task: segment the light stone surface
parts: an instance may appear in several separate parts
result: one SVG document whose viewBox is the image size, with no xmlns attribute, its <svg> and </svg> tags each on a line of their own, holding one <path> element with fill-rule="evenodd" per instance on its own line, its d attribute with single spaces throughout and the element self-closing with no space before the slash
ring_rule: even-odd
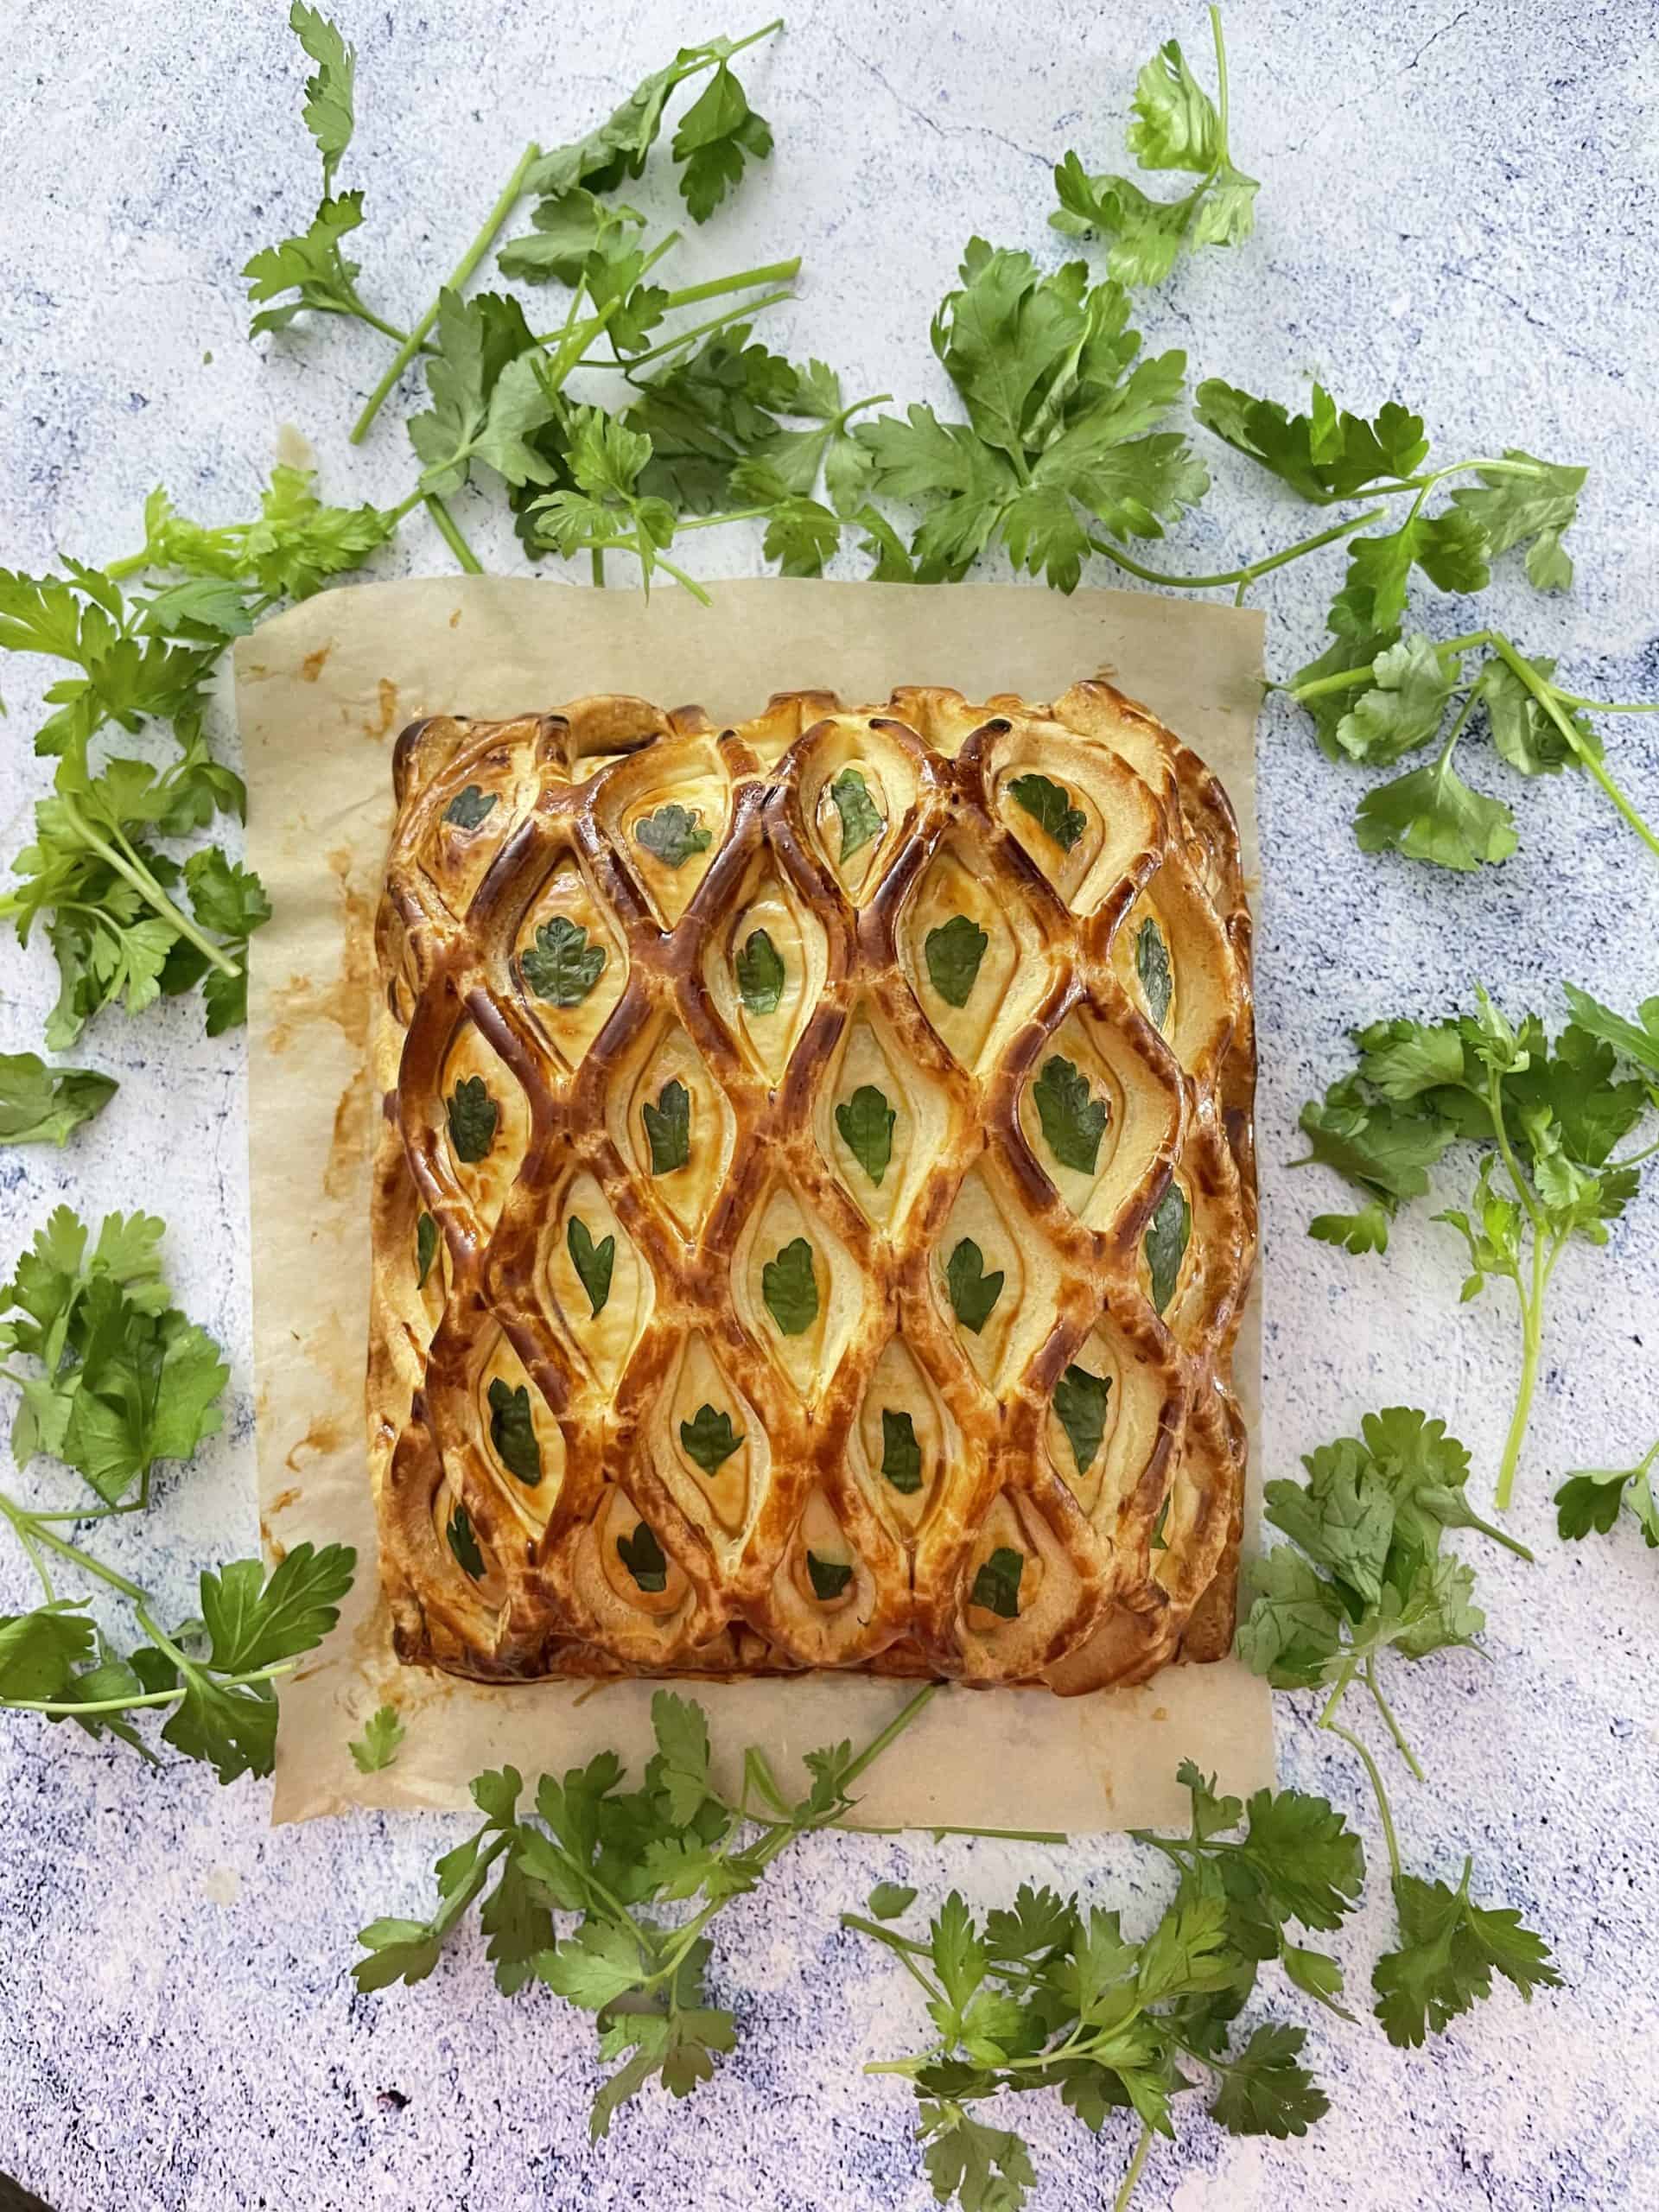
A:
<svg viewBox="0 0 1659 2212">
<path fill-rule="evenodd" d="M 270 1833 L 264 1790 L 16 1719 L 0 1732 L 7 1832 L 0 1868 L 0 2167 L 67 2212 L 329 2212 L 332 2207 L 925 2207 L 905 2093 L 857 2067 L 914 2044 L 923 2024 L 912 1986 L 836 1922 L 881 1876 L 995 1902 L 1024 1876 L 1076 1885 L 1143 1923 L 1160 1884 L 1128 1840 L 1061 1848 L 819 1838 L 721 1918 L 712 1981 L 739 2012 L 741 2050 L 688 2105 L 652 2093 L 590 2151 L 591 2023 L 543 1993 L 501 2001 L 472 1937 L 417 1990 L 355 1995 L 353 1932 L 376 1912 L 425 1910 L 431 1860 L 459 1822 L 365 1818 Z M 1236 159 L 1265 182 L 1255 241 L 1186 267 L 1143 308 L 1149 345 L 1185 345 L 1194 369 L 1289 398 L 1315 373 L 1367 411 L 1391 395 L 1423 410 L 1447 460 L 1511 444 L 1592 467 L 1571 595 L 1537 600 L 1510 562 L 1484 606 L 1592 696 L 1637 699 L 1656 691 L 1653 266 L 1659 84 L 1643 0 L 1570 9 L 1408 0 L 1387 10 L 1237 0 L 1229 9 Z M 1651 2062 L 1659 1987 L 1656 1563 L 1630 1526 L 1578 1548 L 1556 1544 L 1548 1495 L 1567 1467 L 1627 1463 L 1654 1434 L 1659 1205 L 1650 1187 L 1602 1253 L 1577 1249 L 1560 1268 L 1545 1376 L 1515 1527 L 1539 1552 L 1534 1568 L 1482 1553 L 1487 1649 L 1389 1672 L 1428 1784 L 1392 1772 L 1409 1863 L 1442 1876 L 1475 1853 L 1483 1888 L 1548 1933 L 1567 1986 L 1526 2008 L 1508 1991 L 1422 2052 L 1395 2053 L 1373 2023 L 1312 2022 L 1333 2111 L 1303 2145 L 1231 2141 L 1185 2100 L 1176 2143 L 1154 2149 L 1136 2202 L 1158 2212 L 1643 2207 L 1659 2200 Z M 308 216 L 317 178 L 300 116 L 301 59 L 273 0 L 137 0 L 119 11 L 25 0 L 9 20 L 12 86 L 0 118 L 0 498 L 11 566 L 130 551 L 151 485 L 209 521 L 245 513 L 285 422 L 315 442 L 328 494 L 395 502 L 412 480 L 394 414 L 354 453 L 344 431 L 385 357 L 373 334 L 328 325 L 251 346 L 238 270 L 249 253 Z M 1378 1404 L 1411 1400 L 1446 1416 L 1491 1479 L 1516 1358 L 1513 1314 L 1496 1294 L 1460 1313 L 1455 1240 L 1420 1210 L 1384 1261 L 1353 1262 L 1302 1235 L 1325 1181 L 1287 1173 L 1300 1101 L 1336 1071 L 1351 1022 L 1466 1002 L 1477 976 L 1509 1004 L 1558 1007 L 1563 975 L 1625 1007 L 1659 987 L 1659 872 L 1586 780 L 1523 786 L 1475 743 L 1471 778 L 1515 801 L 1522 852 L 1472 880 L 1357 855 L 1347 823 L 1361 781 L 1324 764 L 1294 715 L 1271 705 L 1260 733 L 1266 887 L 1260 944 L 1269 1473 Z M 682 283 L 800 251 L 800 296 L 768 321 L 774 345 L 832 360 L 849 391 L 944 399 L 926 324 L 970 233 L 1056 258 L 1048 167 L 1067 146 L 1113 168 L 1135 70 L 1166 35 L 1205 53 L 1203 15 L 1162 1 L 990 0 L 954 10 L 822 0 L 743 71 L 779 138 L 775 160 L 673 264 Z M 340 181 L 367 188 L 365 289 L 394 320 L 419 313 L 529 139 L 575 136 L 685 38 L 749 25 L 718 11 L 474 0 L 397 10 L 340 0 L 359 52 L 359 133 Z M 103 1122 L 68 1149 L 0 1156 L 0 1252 L 8 1261 L 54 1204 L 163 1211 L 175 1286 L 233 1361 L 227 1429 L 143 1521 L 111 1523 L 99 1544 L 181 1614 L 194 1608 L 194 1565 L 250 1549 L 254 1535 L 242 1043 L 205 1040 L 189 1005 L 99 1022 L 85 1054 L 124 1083 Z M 1160 557 L 1192 573 L 1254 557 L 1307 530 L 1306 512 L 1206 441 L 1217 489 Z M 1110 2201 L 1131 2140 L 1122 2124 L 1095 2140 L 1049 2098 L 1019 2115 L 1041 2176 L 1035 2212 Z M 1360 1778 L 1300 1699 L 1281 1701 L 1284 1779 L 1329 1792 L 1381 1847 Z M 1270 668 L 1282 675 L 1318 650 L 1333 555 L 1267 582 Z M 48 772 L 28 752 L 43 664 L 6 669 L 5 852 L 16 850 Z M 34 1046 L 52 989 L 45 952 L 7 953 L 0 1049 Z M 1649 722 L 1609 730 L 1631 796 L 1659 819 L 1659 753 Z M 1382 1885 L 1338 1946 L 1358 1993 L 1390 1931 Z M 691 541 L 701 575 L 751 573 L 760 550 L 742 531 Z M 491 566 L 517 564 L 512 537 L 470 493 L 458 509 Z M 446 566 L 437 537 L 411 521 L 383 573 Z M 0 1554 L 0 1605 L 32 1602 L 22 1559 Z M 1468 612 L 1427 593 L 1428 621 L 1452 635 Z"/>
</svg>

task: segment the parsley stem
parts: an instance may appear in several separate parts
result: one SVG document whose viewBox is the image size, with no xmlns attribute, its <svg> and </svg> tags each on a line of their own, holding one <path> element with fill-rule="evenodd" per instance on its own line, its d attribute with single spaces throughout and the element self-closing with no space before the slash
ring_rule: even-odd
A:
<svg viewBox="0 0 1659 2212">
<path fill-rule="evenodd" d="M 1143 2122 L 1141 2132 L 1130 2163 L 1113 2203 L 1112 2212 L 1126 2212 L 1139 2181 L 1152 2144 L 1154 2132 L 1150 2125 Z M 1217 35 L 1219 45 L 1219 22 L 1217 19 Z M 1216 17 L 1216 10 L 1211 8 L 1212 17 Z"/>
<path fill-rule="evenodd" d="M 146 1602 L 147 1593 L 133 1582 L 62 1537 L 4 1493 L 0 1493 L 0 1511 L 27 1545 L 30 1535 L 55 1553 L 124 1593 L 138 1609 Z"/>
<path fill-rule="evenodd" d="M 1378 1709 L 1395 1745 L 1415 1780 L 1421 1783 L 1427 1779 L 1376 1679 L 1374 1657 L 1368 1656 L 1361 1671 L 1364 1683 Z"/>
<path fill-rule="evenodd" d="M 1620 715 L 1659 713 L 1659 702 L 1630 703 L 1600 701 L 1570 694 L 1551 686 L 1554 696 L 1561 704 L 1588 711 Z"/>
<path fill-rule="evenodd" d="M 1367 1745 L 1356 1734 L 1333 1719 L 1320 1724 L 1344 1741 L 1361 1760 L 1371 1783 L 1390 1862 L 1392 1879 L 1397 1885 L 1402 1877 L 1402 1866 L 1390 1806 L 1382 1775 Z"/>
<path fill-rule="evenodd" d="M 182 1689 L 176 1686 L 169 1689 L 85 1702 L 51 1700 L 0 1699 L 0 1705 L 10 1710 L 33 1712 L 54 1718 L 71 1718 L 135 1710 L 157 1708 L 178 1702 Z M 283 1676 L 294 1671 L 293 1661 L 274 1664 L 252 1673 L 214 1677 L 216 1686 L 226 1688 L 242 1688 Z"/>
<path fill-rule="evenodd" d="M 1527 660 L 1502 633 L 1490 632 L 1488 637 L 1491 646 L 1554 722 L 1576 760 L 1600 785 L 1628 824 L 1656 855 L 1659 855 L 1659 838 L 1612 779 L 1597 753 L 1586 747 L 1552 690 Z"/>
<path fill-rule="evenodd" d="M 90 849 L 105 860 L 163 918 L 168 921 L 220 971 L 232 979 L 243 972 L 168 897 L 118 831 L 111 833 L 126 849 L 128 858 L 99 835 L 79 809 L 73 797 L 60 793 L 58 803 L 70 826 Z"/>
<path fill-rule="evenodd" d="M 1542 1349 L 1545 1294 L 1553 1266 L 1566 1240 L 1557 1240 L 1547 1256 L 1541 1231 L 1535 1225 L 1531 1263 L 1530 1297 L 1516 1275 L 1516 1289 L 1522 1320 L 1522 1360 L 1516 1401 L 1500 1465 L 1495 1497 L 1496 1507 L 1501 1511 L 1508 1510 L 1530 1417 Z"/>
<path fill-rule="evenodd" d="M 763 308 L 796 296 L 791 290 L 779 289 L 755 301 L 743 302 L 683 331 L 642 353 L 629 356 L 622 373 L 632 382 L 635 371 L 744 317 L 753 315 Z M 588 359 L 585 356 L 575 364 L 576 367 L 613 369 L 618 365 L 614 360 Z M 583 343 L 587 343 L 588 326 L 583 326 Z"/>
<path fill-rule="evenodd" d="M 801 267 L 799 256 L 788 260 L 759 266 L 732 276 L 714 279 L 669 292 L 664 302 L 664 313 L 733 293 L 776 283 L 790 283 Z M 699 334 L 690 330 L 645 353 L 629 358 L 628 372 Z M 594 317 L 570 327 L 584 345 L 600 332 L 601 318 Z M 564 334 L 557 331 L 541 334 L 537 342 L 546 345 Z M 747 302 L 740 312 L 751 313 L 771 302 Z M 678 234 L 655 249 L 651 259 L 657 259 Z M 601 362 L 583 365 L 612 367 L 615 363 Z M 793 296 L 786 292 L 777 295 L 779 299 Z"/>
<path fill-rule="evenodd" d="M 526 149 L 482 227 L 450 276 L 446 289 L 461 292 L 518 204 L 528 171 L 540 156 L 540 147 L 532 142 Z M 382 405 L 425 340 L 437 318 L 441 302 L 436 299 L 403 340 L 388 367 L 370 396 L 349 435 L 349 442 L 361 444 Z"/>
<path fill-rule="evenodd" d="M 454 518 L 443 499 L 435 493 L 424 496 L 424 503 L 430 518 L 463 570 L 469 575 L 483 575 L 482 565 Z"/>
<path fill-rule="evenodd" d="M 1332 526 L 1246 567 L 1206 575 L 1177 575 L 1147 567 L 1100 537 L 1090 536 L 1088 542 L 1093 550 L 1145 582 L 1186 589 L 1204 589 L 1249 584 L 1261 576 L 1356 531 L 1383 516 L 1387 510 L 1379 507 L 1369 513 Z M 1369 664 L 1364 673 L 1366 681 L 1370 680 Z"/>
</svg>

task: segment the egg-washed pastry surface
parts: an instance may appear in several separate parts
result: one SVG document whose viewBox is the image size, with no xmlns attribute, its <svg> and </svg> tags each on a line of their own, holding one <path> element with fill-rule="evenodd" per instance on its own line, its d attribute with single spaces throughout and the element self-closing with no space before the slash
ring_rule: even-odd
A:
<svg viewBox="0 0 1659 2212">
<path fill-rule="evenodd" d="M 397 811 L 378 929 L 373 1295 L 366 1405 L 384 1574 L 400 1656 L 482 1680 L 616 1675 L 743 1676 L 833 1667 L 1076 1692 L 1144 1679 L 1168 1659 L 1218 1657 L 1230 1644 L 1246 1444 L 1230 1366 L 1255 1245 L 1249 925 L 1233 810 L 1216 779 L 1184 743 L 1104 683 L 1083 683 L 1049 705 L 920 688 L 855 709 L 819 691 L 785 694 L 735 728 L 610 695 L 505 723 L 434 718 L 405 730 L 395 753 Z"/>
</svg>

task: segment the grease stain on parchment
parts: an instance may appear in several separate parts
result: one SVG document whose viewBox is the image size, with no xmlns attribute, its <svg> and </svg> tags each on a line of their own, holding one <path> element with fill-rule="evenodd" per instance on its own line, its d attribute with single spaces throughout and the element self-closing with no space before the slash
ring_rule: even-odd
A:
<svg viewBox="0 0 1659 2212">
<path fill-rule="evenodd" d="M 292 1471 L 298 1472 L 301 1455 L 306 1453 L 323 1457 L 339 1449 L 345 1441 L 344 1432 L 339 1421 L 327 1414 L 314 1418 L 307 1430 L 285 1456 L 284 1464 Z M 274 1511 L 287 1499 L 299 1493 L 295 1491 L 283 1492 L 270 1509 Z"/>
<path fill-rule="evenodd" d="M 313 683 L 318 681 L 333 649 L 333 643 L 321 646 L 305 657 L 301 664 L 302 681 Z"/>
<path fill-rule="evenodd" d="M 338 883 L 341 920 L 341 954 L 339 975 L 332 982 L 320 986 L 308 973 L 297 973 L 273 992 L 273 1017 L 267 1033 L 267 1047 L 274 1055 L 288 1052 L 308 1025 L 323 1020 L 334 1023 L 360 1058 L 365 1057 L 371 1014 L 374 912 L 372 899 L 351 881 L 353 857 L 349 847 L 340 847 L 327 855 L 327 866 Z"/>
</svg>

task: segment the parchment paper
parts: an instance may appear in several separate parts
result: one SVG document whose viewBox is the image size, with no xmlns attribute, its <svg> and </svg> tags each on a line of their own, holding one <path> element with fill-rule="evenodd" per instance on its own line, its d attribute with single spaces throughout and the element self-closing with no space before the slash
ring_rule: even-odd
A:
<svg viewBox="0 0 1659 2212">
<path fill-rule="evenodd" d="M 1253 726 L 1261 696 L 1262 616 L 1139 594 L 966 584 L 946 588 L 776 580 L 718 583 L 710 608 L 678 589 L 641 594 L 498 577 L 387 582 L 322 594 L 265 625 L 236 647 L 237 693 L 250 797 L 248 851 L 276 909 L 254 941 L 250 1023 L 250 1131 L 258 1470 L 263 1535 L 275 1553 L 306 1539 L 354 1544 L 359 1571 L 338 1630 L 314 1662 L 283 1683 L 273 1819 L 292 1821 L 355 1806 L 456 1808 L 478 1770 L 510 1761 L 532 1777 L 613 1746 L 636 1771 L 649 1751 L 651 1683 L 486 1688 L 398 1665 L 379 1592 L 362 1414 L 370 1263 L 368 1166 L 372 1105 L 365 1071 L 375 910 L 392 811 L 391 746 L 406 721 L 435 711 L 499 718 L 613 690 L 738 720 L 780 688 L 830 687 L 850 702 L 881 701 L 899 682 L 1047 696 L 1099 672 L 1152 709 L 1215 766 L 1237 806 L 1255 873 Z M 1233 1661 L 1166 1670 L 1146 1688 L 1067 1700 L 1043 1691 L 942 1691 L 864 1784 L 859 1817 L 873 1824 L 976 1824 L 1085 1831 L 1168 1823 L 1183 1815 L 1174 1769 L 1188 1755 L 1242 1793 L 1272 1780 L 1271 1718 L 1268 1688 Z M 761 1742 L 785 1777 L 802 1750 L 845 1737 L 868 1741 L 914 1693 L 914 1686 L 846 1675 L 740 1684 L 697 1683 L 719 1753 Z M 394 1765 L 365 1777 L 348 1757 L 347 1741 L 382 1701 L 399 1707 L 409 1735 Z M 1259 1319 L 1250 1315 L 1239 1344 L 1239 1382 L 1259 1469 Z"/>
</svg>

